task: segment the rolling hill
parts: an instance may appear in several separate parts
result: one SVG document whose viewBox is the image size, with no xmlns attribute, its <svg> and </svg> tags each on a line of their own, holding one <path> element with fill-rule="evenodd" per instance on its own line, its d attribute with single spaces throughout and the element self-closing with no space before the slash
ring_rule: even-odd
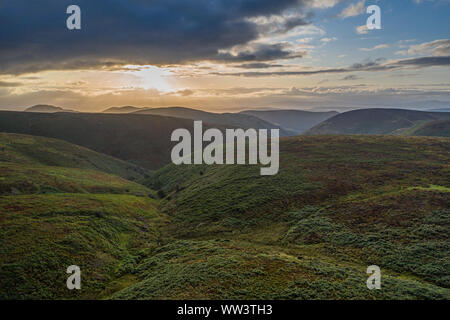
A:
<svg viewBox="0 0 450 320">
<path fill-rule="evenodd" d="M 298 110 L 271 110 L 267 111 L 255 110 L 248 110 L 240 112 L 243 114 L 248 114 L 280 126 L 290 131 L 300 134 L 313 127 L 321 122 L 326 120 L 338 114 L 339 113 L 334 111 L 330 112 L 313 112 Z"/>
<path fill-rule="evenodd" d="M 115 194 L 126 193 L 138 195 L 147 195 L 151 193 L 148 189 L 128 180 L 141 180 L 149 175 L 149 171 L 134 165 L 60 140 L 25 135 L 0 133 L 0 195 L 10 195 L 66 192 L 73 193 L 108 193 Z"/>
<path fill-rule="evenodd" d="M 173 144 L 170 139 L 173 131 L 178 128 L 186 128 L 192 132 L 193 128 L 193 121 L 186 119 L 149 115 L 123 114 L 97 114 L 75 113 L 35 113 L 0 111 L 0 132 L 27 134 L 61 139 L 135 164 L 143 167 L 152 169 L 159 168 L 170 162 L 170 154 Z M 207 129 L 209 125 L 205 123 L 203 127 Z"/>
<path fill-rule="evenodd" d="M 401 132 L 414 126 L 425 122 L 445 119 L 450 118 L 450 113 L 436 112 L 427 112 L 410 110 L 396 109 L 362 109 L 351 111 L 337 115 L 317 125 L 306 132 L 305 134 L 313 135 L 322 134 L 401 134 Z"/>
<path fill-rule="evenodd" d="M 432 121 L 417 125 L 408 130 L 404 133 L 405 135 L 418 136 L 429 136 L 446 137 L 450 137 L 450 119 L 442 120 Z"/>
<path fill-rule="evenodd" d="M 139 180 L 148 175 L 149 171 L 143 168 L 107 155 L 98 153 L 83 147 L 66 142 L 61 140 L 36 136 L 18 134 L 0 133 L 0 162 L 4 162 L 13 163 L 19 165 L 37 165 L 85 169 L 94 170 L 119 176 L 131 180 Z"/>
<path fill-rule="evenodd" d="M 0 299 L 22 299 L 89 298 L 97 297 L 113 280 L 117 279 L 133 253 L 137 254 L 155 246 L 159 235 L 157 227 L 162 219 L 156 210 L 157 200 L 151 199 L 155 194 L 146 187 L 112 174 L 141 178 L 145 176 L 147 171 L 132 164 L 65 142 L 53 139 L 23 135 L 1 133 L 0 141 Z M 66 268 L 74 263 L 86 271 L 83 276 L 84 292 L 69 291 L 65 288 Z M 122 285 L 113 282 L 114 288 Z"/>
<path fill-rule="evenodd" d="M 280 129 L 280 136 L 290 136 L 296 134 L 279 126 L 249 114 L 235 113 L 214 113 L 193 109 L 181 107 L 168 107 L 166 108 L 160 108 L 146 109 L 134 112 L 134 114 L 147 114 L 176 117 L 194 120 L 200 120 L 212 124 L 216 124 L 227 127 L 235 127 L 245 129 L 251 128 L 260 129 Z"/>
<path fill-rule="evenodd" d="M 135 112 L 141 110 L 145 108 L 140 108 L 132 106 L 124 106 L 122 107 L 111 107 L 101 112 L 104 113 L 108 113 L 123 114 Z"/>
<path fill-rule="evenodd" d="M 35 105 L 33 106 L 28 108 L 23 111 L 28 112 L 47 113 L 62 112 L 76 112 L 76 111 L 68 109 L 63 109 L 63 108 L 50 105 Z"/>
</svg>

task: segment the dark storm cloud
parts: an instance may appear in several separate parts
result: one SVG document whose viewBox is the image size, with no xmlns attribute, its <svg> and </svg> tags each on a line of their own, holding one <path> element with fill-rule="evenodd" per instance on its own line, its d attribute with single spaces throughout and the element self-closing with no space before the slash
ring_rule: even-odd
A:
<svg viewBox="0 0 450 320">
<path fill-rule="evenodd" d="M 397 65 L 404 66 L 426 67 L 433 66 L 446 66 L 450 65 L 450 56 L 433 56 L 431 57 L 425 57 L 406 59 L 397 61 Z"/>
<path fill-rule="evenodd" d="M 283 65 L 277 64 L 260 63 L 256 62 L 257 63 L 247 63 L 234 66 L 234 67 L 246 69 L 262 69 L 279 67 L 283 67 Z"/>
<path fill-rule="evenodd" d="M 306 52 L 292 52 L 286 48 L 284 44 L 258 44 L 247 50 L 244 50 L 234 55 L 227 53 L 220 53 L 216 55 L 213 59 L 218 61 L 227 62 L 234 62 L 257 61 L 270 61 L 280 59 L 289 59 L 302 57 Z"/>
<path fill-rule="evenodd" d="M 10 73 L 15 74 L 50 69 L 67 69 L 111 67 L 127 64 L 160 64 L 181 63 L 192 60 L 259 61 L 291 57 L 292 53 L 281 47 L 261 47 L 251 51 L 245 51 L 235 56 L 224 54 L 218 54 L 218 50 L 246 44 L 257 38 L 260 32 L 259 27 L 248 18 L 278 14 L 287 9 L 301 6 L 307 0 L 113 0 L 44 0 L 36 1 L 14 0 L 1 0 L 0 5 L 0 73 Z M 81 30 L 67 30 L 66 25 L 66 8 L 73 4 L 81 7 Z M 285 30 L 306 23 L 302 18 L 286 20 Z"/>
</svg>

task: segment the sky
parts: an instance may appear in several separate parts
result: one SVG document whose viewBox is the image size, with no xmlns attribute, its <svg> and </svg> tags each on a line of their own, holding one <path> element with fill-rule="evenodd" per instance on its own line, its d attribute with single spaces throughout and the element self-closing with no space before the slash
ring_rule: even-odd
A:
<svg viewBox="0 0 450 320">
<path fill-rule="evenodd" d="M 450 107 L 450 0 L 154 0 L 1 0 L 0 5 L 0 110 L 21 110 L 36 104 L 48 104 L 86 112 L 99 112 L 109 107 L 130 105 L 141 107 L 184 106 L 215 112 L 235 112 L 246 109 L 295 109 L 317 111 L 345 111 L 358 108 L 389 107 L 429 110 Z M 66 25 L 68 5 L 78 5 L 81 11 L 81 30 L 69 30 Z M 367 30 L 366 22 L 370 15 L 366 9 L 371 5 L 378 5 L 381 11 L 381 29 Z"/>
</svg>

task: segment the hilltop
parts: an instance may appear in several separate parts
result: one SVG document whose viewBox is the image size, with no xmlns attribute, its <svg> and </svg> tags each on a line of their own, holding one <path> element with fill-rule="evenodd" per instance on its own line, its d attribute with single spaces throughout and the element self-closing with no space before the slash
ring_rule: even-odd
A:
<svg viewBox="0 0 450 320">
<path fill-rule="evenodd" d="M 28 108 L 23 111 L 28 112 L 46 113 L 63 112 L 78 112 L 73 110 L 67 109 L 63 109 L 63 108 L 50 105 L 35 105 L 33 106 Z"/>
<path fill-rule="evenodd" d="M 321 122 L 326 120 L 338 114 L 339 113 L 334 111 L 328 112 L 313 112 L 298 110 L 270 110 L 266 111 L 258 110 L 245 110 L 240 113 L 251 115 L 280 126 L 297 134 L 300 134 L 313 127 Z"/>
<path fill-rule="evenodd" d="M 126 113 L 130 113 L 138 111 L 143 109 L 145 108 L 140 108 L 132 106 L 124 106 L 122 107 L 111 107 L 101 112 L 104 113 L 114 113 L 119 114 Z"/>
<path fill-rule="evenodd" d="M 441 120 L 450 118 L 450 113 L 440 112 L 427 112 L 410 110 L 396 109 L 359 109 L 339 114 L 317 125 L 305 133 L 310 135 L 325 134 L 398 134 L 407 129 L 411 128 L 415 125 L 429 121 Z"/>
</svg>

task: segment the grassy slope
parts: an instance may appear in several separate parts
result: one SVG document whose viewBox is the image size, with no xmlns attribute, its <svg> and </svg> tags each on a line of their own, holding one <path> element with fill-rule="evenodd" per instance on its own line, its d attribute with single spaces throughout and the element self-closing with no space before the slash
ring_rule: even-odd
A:
<svg viewBox="0 0 450 320">
<path fill-rule="evenodd" d="M 125 283 L 118 281 L 129 265 L 157 245 L 159 225 L 162 220 L 156 209 L 158 202 L 149 198 L 154 193 L 146 187 L 102 171 L 109 172 L 138 179 L 144 177 L 147 171 L 126 162 L 74 145 L 54 139 L 12 134 L 0 134 L 0 299 L 45 298 L 94 298 L 123 287 L 133 279 L 128 277 Z M 71 264 L 79 265 L 82 270 L 83 291 L 68 291 L 65 286 L 66 268 Z"/>
<path fill-rule="evenodd" d="M 144 195 L 153 195 L 152 191 L 137 183 L 122 178 L 117 176 L 93 170 L 51 166 L 33 165 L 28 165 L 12 163 L 0 162 L 0 195 L 36 194 L 69 192 L 67 193 L 102 193 L 121 194 Z"/>
<path fill-rule="evenodd" d="M 126 179 L 137 180 L 148 176 L 148 170 L 121 160 L 102 154 L 93 151 L 61 140 L 43 137 L 18 134 L 4 133 L 0 133 L 0 162 L 5 162 L 19 164 L 24 166 L 31 165 L 40 165 L 58 167 L 75 168 L 93 170 L 116 175 Z"/>
<path fill-rule="evenodd" d="M 73 193 L 128 193 L 138 195 L 152 194 L 150 190 L 138 184 L 125 179 L 139 180 L 149 175 L 147 170 L 114 158 L 62 141 L 48 138 L 24 135 L 0 133 L 0 194 L 43 193 L 68 192 Z"/>
<path fill-rule="evenodd" d="M 450 172 L 448 164 L 450 145 L 449 139 L 385 137 L 329 136 L 325 137 L 299 137 L 283 139 L 282 146 L 280 173 L 272 177 L 260 177 L 258 168 L 247 166 L 168 166 L 156 172 L 148 184 L 161 189 L 160 194 L 167 194 L 164 207 L 171 220 L 166 234 L 172 235 L 178 240 L 158 249 L 156 255 L 141 262 L 137 269 L 140 282 L 116 294 L 115 298 L 178 298 L 182 297 L 205 298 L 413 298 L 450 298 L 448 234 L 450 223 L 450 212 L 448 208 L 450 185 Z M 365 287 L 365 269 L 372 264 L 380 265 L 384 276 L 382 291 L 372 292 Z"/>
<path fill-rule="evenodd" d="M 0 197 L 0 249 L 0 299 L 92 298 L 102 296 L 103 292 L 113 289 L 117 291 L 117 284 L 112 282 L 127 272 L 127 268 L 156 247 L 159 236 L 158 227 L 160 219 L 155 207 L 155 201 L 148 198 L 124 195 L 54 194 L 49 195 L 28 195 Z M 65 272 L 67 267 L 74 264 L 80 266 L 82 273 L 82 290 L 69 291 L 66 287 L 65 282 L 68 276 Z"/>
<path fill-rule="evenodd" d="M 450 137 L 450 119 L 446 120 L 432 121 L 417 125 L 406 132 L 405 131 L 405 135 L 414 136 L 433 136 L 446 137 Z"/>
</svg>

